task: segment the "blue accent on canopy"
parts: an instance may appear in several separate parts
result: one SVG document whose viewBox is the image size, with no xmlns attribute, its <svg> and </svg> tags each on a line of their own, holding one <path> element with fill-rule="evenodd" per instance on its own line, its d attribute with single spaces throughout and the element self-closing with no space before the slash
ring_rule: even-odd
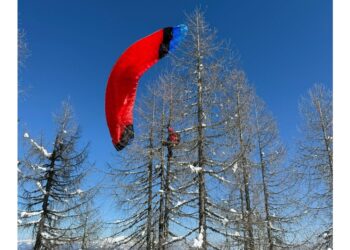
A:
<svg viewBox="0 0 350 250">
<path fill-rule="evenodd" d="M 169 51 L 173 50 L 182 39 L 186 36 L 188 29 L 187 25 L 181 24 L 174 27 L 173 28 L 173 37 L 171 41 L 170 42 Z"/>
</svg>

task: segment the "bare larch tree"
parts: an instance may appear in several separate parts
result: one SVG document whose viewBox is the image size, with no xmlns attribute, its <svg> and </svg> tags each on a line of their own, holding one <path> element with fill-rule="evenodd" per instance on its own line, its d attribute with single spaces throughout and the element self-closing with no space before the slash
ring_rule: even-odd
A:
<svg viewBox="0 0 350 250">
<path fill-rule="evenodd" d="M 79 131 L 73 120 L 73 113 L 70 105 L 66 103 L 63 106 L 63 112 L 57 118 L 57 130 L 53 144 L 52 151 L 48 152 L 41 142 L 39 143 L 30 137 L 28 133 L 23 134 L 30 146 L 26 155 L 21 164 L 21 176 L 23 182 L 19 191 L 19 224 L 20 228 L 29 228 L 33 229 L 34 239 L 34 249 L 54 249 L 61 245 L 75 244 L 81 240 L 80 229 L 84 226 L 79 219 L 81 215 L 80 208 L 90 200 L 92 196 L 86 195 L 80 186 L 86 174 L 88 168 L 87 157 L 87 145 L 78 150 Z"/>
<path fill-rule="evenodd" d="M 317 249 L 327 249 L 327 247 L 332 247 L 333 236 L 332 217 L 332 211 L 333 207 L 332 203 L 333 195 L 333 115 L 332 92 L 321 84 L 315 84 L 308 92 L 307 96 L 302 97 L 299 103 L 300 113 L 302 118 L 301 131 L 302 136 L 297 145 L 296 165 L 300 170 L 306 183 L 307 191 L 304 202 L 307 208 L 308 214 L 312 219 L 313 226 L 311 229 L 314 233 Z"/>
</svg>

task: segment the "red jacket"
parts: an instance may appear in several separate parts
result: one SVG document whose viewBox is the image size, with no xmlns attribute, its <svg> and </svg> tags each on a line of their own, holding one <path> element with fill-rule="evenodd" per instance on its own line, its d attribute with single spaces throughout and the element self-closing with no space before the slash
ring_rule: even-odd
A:
<svg viewBox="0 0 350 250">
<path fill-rule="evenodd" d="M 175 132 L 173 128 L 169 127 L 168 130 L 168 141 L 176 145 L 179 144 L 180 140 L 180 136 L 179 133 Z"/>
</svg>

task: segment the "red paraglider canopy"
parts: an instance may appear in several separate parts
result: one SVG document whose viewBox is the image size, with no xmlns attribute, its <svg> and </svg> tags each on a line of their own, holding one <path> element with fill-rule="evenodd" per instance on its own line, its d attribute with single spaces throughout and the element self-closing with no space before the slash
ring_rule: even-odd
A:
<svg viewBox="0 0 350 250">
<path fill-rule="evenodd" d="M 105 98 L 105 109 L 107 122 L 114 146 L 118 151 L 123 149 L 134 137 L 133 122 L 133 110 L 138 82 L 143 73 L 174 48 L 187 32 L 187 28 L 184 24 L 174 27 L 170 27 L 164 28 L 138 41 L 132 45 L 123 53 L 114 66 L 108 80 Z"/>
</svg>

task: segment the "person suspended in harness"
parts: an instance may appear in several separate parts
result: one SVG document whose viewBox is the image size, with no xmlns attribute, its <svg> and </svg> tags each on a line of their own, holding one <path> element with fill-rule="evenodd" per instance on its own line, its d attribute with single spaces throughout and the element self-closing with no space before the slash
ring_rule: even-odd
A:
<svg viewBox="0 0 350 250">
<path fill-rule="evenodd" d="M 173 128 L 169 126 L 167 128 L 168 132 L 168 136 L 167 141 L 163 144 L 166 145 L 168 148 L 168 152 L 170 157 L 172 157 L 172 149 L 180 143 L 180 135 L 177 131 L 176 133 Z"/>
</svg>

